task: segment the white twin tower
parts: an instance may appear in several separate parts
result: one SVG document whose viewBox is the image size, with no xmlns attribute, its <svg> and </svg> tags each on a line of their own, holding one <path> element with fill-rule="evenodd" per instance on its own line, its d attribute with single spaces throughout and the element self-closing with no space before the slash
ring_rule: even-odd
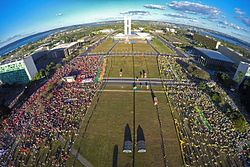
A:
<svg viewBox="0 0 250 167">
<path fill-rule="evenodd" d="M 131 16 L 125 16 L 124 19 L 124 35 L 131 35 Z"/>
</svg>

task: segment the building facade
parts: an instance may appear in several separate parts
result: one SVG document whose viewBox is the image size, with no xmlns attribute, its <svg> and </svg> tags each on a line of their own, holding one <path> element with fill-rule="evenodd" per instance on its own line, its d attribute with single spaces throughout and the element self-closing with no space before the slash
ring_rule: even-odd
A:
<svg viewBox="0 0 250 167">
<path fill-rule="evenodd" d="M 68 57 L 69 56 L 76 50 L 81 46 L 79 42 L 70 42 L 72 43 L 67 43 L 61 44 L 49 50 L 52 51 L 58 51 L 58 52 L 60 55 L 62 50 L 63 52 L 65 57 Z M 57 54 L 57 52 L 54 53 Z"/>
<path fill-rule="evenodd" d="M 124 35 L 131 35 L 131 17 L 129 16 L 125 16 L 124 19 Z"/>
<path fill-rule="evenodd" d="M 152 36 L 148 33 L 142 32 L 140 32 L 140 30 L 136 32 L 131 33 L 131 16 L 125 16 L 124 19 L 124 33 L 119 33 L 113 36 L 114 41 L 129 43 L 147 43 L 147 41 L 151 41 L 152 40 Z"/>
<path fill-rule="evenodd" d="M 196 60 L 198 60 L 198 62 L 205 66 L 214 68 L 223 67 L 227 68 L 229 67 L 231 68 L 234 64 L 234 62 L 230 59 L 224 55 L 219 52 L 212 50 L 201 48 L 195 48 L 194 47 L 193 52 L 196 56 Z"/>
<path fill-rule="evenodd" d="M 224 46 L 219 46 L 218 51 L 223 54 L 230 58 L 231 59 L 235 62 L 236 67 L 240 65 L 239 64 L 242 62 L 245 62 L 250 63 L 250 60 L 246 59 L 248 58 L 242 57 L 244 56 L 240 54 L 231 49 Z"/>
<path fill-rule="evenodd" d="M 233 79 L 239 84 L 243 81 L 245 77 L 250 77 L 250 64 L 245 62 L 240 62 L 240 64 L 239 64 L 236 72 Z"/>
<path fill-rule="evenodd" d="M 0 65 L 0 79 L 2 83 L 13 84 L 26 84 L 31 80 L 32 80 L 34 76 L 37 71 L 36 67 L 33 60 L 31 56 L 29 56 L 20 60 Z"/>
</svg>

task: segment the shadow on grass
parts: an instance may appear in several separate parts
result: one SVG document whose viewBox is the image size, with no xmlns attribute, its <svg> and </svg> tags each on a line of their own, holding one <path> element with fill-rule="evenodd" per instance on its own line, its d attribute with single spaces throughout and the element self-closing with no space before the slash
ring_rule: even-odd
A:
<svg viewBox="0 0 250 167">
<path fill-rule="evenodd" d="M 114 145 L 113 154 L 113 158 L 112 167 L 118 167 L 118 145 Z"/>
<path fill-rule="evenodd" d="M 127 141 L 132 141 L 131 132 L 130 128 L 128 124 L 126 124 L 124 134 L 124 142 Z"/>
<path fill-rule="evenodd" d="M 145 138 L 143 130 L 140 125 L 138 125 L 137 132 L 137 142 L 141 140 L 145 141 Z"/>
<path fill-rule="evenodd" d="M 138 152 L 142 153 L 147 151 L 146 150 L 145 138 L 143 130 L 140 125 L 138 125 L 137 132 L 137 146 Z"/>
<path fill-rule="evenodd" d="M 132 141 L 131 132 L 130 128 L 128 124 L 126 124 L 124 134 L 124 141 L 123 148 L 123 152 L 127 153 L 131 153 L 132 151 Z"/>
</svg>

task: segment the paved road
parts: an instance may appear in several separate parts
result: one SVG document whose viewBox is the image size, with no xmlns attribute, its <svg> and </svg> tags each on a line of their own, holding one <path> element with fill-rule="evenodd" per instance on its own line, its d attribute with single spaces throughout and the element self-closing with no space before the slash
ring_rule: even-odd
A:
<svg viewBox="0 0 250 167">
<path fill-rule="evenodd" d="M 105 78 L 104 77 L 103 82 L 111 84 L 118 84 L 122 85 L 120 84 L 130 85 L 134 83 L 134 78 Z M 145 85 L 147 82 L 148 86 L 149 84 L 157 86 L 161 86 L 162 84 L 162 83 L 161 79 L 157 78 L 141 78 L 135 81 L 135 82 L 138 86 L 141 82 L 142 85 Z M 165 85 L 190 85 L 193 83 L 186 81 L 182 81 L 180 82 L 176 80 L 163 80 Z"/>
<path fill-rule="evenodd" d="M 109 89 L 105 89 L 103 90 L 98 90 L 101 92 L 112 92 L 127 93 L 133 93 L 133 90 L 119 90 Z M 151 93 L 151 90 L 140 90 L 139 87 L 136 91 L 136 93 Z M 154 93 L 165 93 L 165 91 L 159 91 L 155 90 Z"/>
<path fill-rule="evenodd" d="M 73 156 L 77 158 L 77 160 L 79 160 L 82 165 L 86 167 L 93 167 L 93 165 L 79 153 L 79 151 L 73 148 L 71 148 L 70 152 Z M 59 140 L 64 143 L 67 141 L 61 136 L 59 136 Z M 68 147 L 68 142 L 67 145 Z"/>
<path fill-rule="evenodd" d="M 77 158 L 83 166 L 88 167 L 93 167 L 93 166 L 88 160 L 81 156 L 82 155 L 78 153 L 78 151 L 72 148 L 71 150 L 71 154 Z"/>
<path fill-rule="evenodd" d="M 177 53 L 177 55 L 181 57 L 185 58 L 188 57 L 184 54 L 174 46 L 170 43 L 168 42 L 163 38 L 158 35 L 156 35 L 157 38 L 166 45 L 170 48 Z"/>
<path fill-rule="evenodd" d="M 178 57 L 185 58 L 187 57 L 183 57 L 176 54 L 164 54 L 150 53 L 134 52 L 113 52 L 109 53 L 105 52 L 99 52 L 101 53 L 97 52 L 99 53 L 87 53 L 88 56 L 104 55 L 115 56 L 165 56 Z"/>
</svg>

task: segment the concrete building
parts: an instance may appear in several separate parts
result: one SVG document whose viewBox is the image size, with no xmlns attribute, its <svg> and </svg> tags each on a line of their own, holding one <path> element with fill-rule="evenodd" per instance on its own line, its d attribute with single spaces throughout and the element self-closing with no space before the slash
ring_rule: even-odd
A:
<svg viewBox="0 0 250 167">
<path fill-rule="evenodd" d="M 235 62 L 236 66 L 240 66 L 238 65 L 242 62 L 245 62 L 250 63 L 250 60 L 244 57 L 243 56 L 242 54 L 238 53 L 232 49 L 226 47 L 221 45 L 221 46 L 218 47 L 218 51 L 221 53 L 225 55 L 231 59 Z"/>
<path fill-rule="evenodd" d="M 64 50 L 62 49 L 48 50 L 43 49 L 39 49 L 30 55 L 32 57 L 38 71 L 42 70 L 40 69 L 45 69 L 48 64 L 52 62 L 56 63 L 54 64 L 60 63 L 65 56 L 64 54 Z"/>
<path fill-rule="evenodd" d="M 158 33 L 164 33 L 164 31 L 162 30 L 156 30 L 153 32 Z"/>
<path fill-rule="evenodd" d="M 37 69 L 31 56 L 27 56 L 22 59 L 5 63 L 0 65 L 0 79 L 2 83 L 15 84 L 15 83 L 20 84 L 26 84 L 31 80 L 32 80 L 34 76 L 37 71 Z"/>
<path fill-rule="evenodd" d="M 239 64 L 236 72 L 233 79 L 239 84 L 243 81 L 245 77 L 250 77 L 250 64 L 245 62 L 242 62 L 241 60 L 240 64 Z"/>
<path fill-rule="evenodd" d="M 134 42 L 132 43 L 139 42 L 146 42 L 148 40 L 152 40 L 152 38 L 150 34 L 149 33 L 139 32 L 140 31 L 134 32 L 132 34 L 131 29 L 131 17 L 129 16 L 125 16 L 124 19 L 124 33 L 119 33 L 117 34 L 113 37 L 114 41 L 125 42 L 125 43 L 129 43 Z"/>
<path fill-rule="evenodd" d="M 218 40 L 216 43 L 215 49 L 217 49 L 218 51 L 218 49 L 221 44 L 220 40 L 219 42 Z"/>
<path fill-rule="evenodd" d="M 124 19 L 124 35 L 131 35 L 131 16 L 125 16 Z"/>
<path fill-rule="evenodd" d="M 169 32 L 174 33 L 176 33 L 176 30 L 174 29 L 169 29 Z"/>
<path fill-rule="evenodd" d="M 196 55 L 196 58 L 198 61 L 199 62 L 205 66 L 215 68 L 222 67 L 226 67 L 226 68 L 230 67 L 230 68 L 234 65 L 234 61 L 231 60 L 231 59 L 217 51 L 201 48 L 194 48 L 193 51 L 194 55 Z"/>
<path fill-rule="evenodd" d="M 85 36 L 85 37 L 78 39 L 77 41 L 80 45 L 84 45 L 83 44 L 90 41 L 91 39 L 91 37 L 89 36 Z"/>
<path fill-rule="evenodd" d="M 98 31 L 105 34 L 109 34 L 114 32 L 114 30 L 112 29 L 105 29 Z"/>
<path fill-rule="evenodd" d="M 60 44 L 57 46 L 49 50 L 59 51 L 58 53 L 56 52 L 54 53 L 57 54 L 61 54 L 61 53 L 60 51 L 63 50 L 64 56 L 67 57 L 71 55 L 79 46 L 80 48 L 80 43 L 78 42 L 70 42 L 72 43 L 68 43 Z"/>
</svg>

